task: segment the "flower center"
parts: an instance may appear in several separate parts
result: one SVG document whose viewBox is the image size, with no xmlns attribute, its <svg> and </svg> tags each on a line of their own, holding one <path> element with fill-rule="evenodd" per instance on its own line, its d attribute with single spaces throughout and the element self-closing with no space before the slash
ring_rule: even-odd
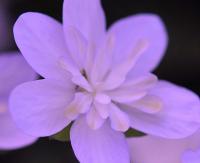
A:
<svg viewBox="0 0 200 163">
<path fill-rule="evenodd" d="M 128 73 L 133 69 L 138 59 L 148 47 L 149 42 L 146 40 L 139 40 L 126 56 L 126 57 L 117 64 L 113 62 L 113 56 L 115 44 L 115 38 L 111 33 L 107 38 L 104 44 L 99 49 L 95 49 L 94 43 L 86 43 L 84 39 L 80 36 L 78 32 L 72 31 L 76 33 L 76 38 L 78 41 L 79 49 L 77 53 L 72 55 L 72 62 L 67 62 L 66 58 L 61 58 L 59 65 L 70 73 L 72 77 L 72 81 L 76 86 L 76 90 L 73 101 L 68 105 L 65 111 L 65 114 L 67 118 L 73 121 L 80 115 L 84 115 L 90 128 L 97 129 L 102 126 L 102 125 L 108 117 L 111 123 L 112 128 L 118 131 L 126 131 L 130 126 L 129 114 L 121 107 L 125 104 L 133 109 L 139 109 L 144 112 L 153 113 L 157 112 L 161 107 L 160 101 L 155 97 L 150 96 L 146 97 L 148 90 L 154 85 L 157 78 L 151 74 L 147 74 L 141 77 L 141 79 L 135 78 L 128 81 L 127 78 Z"/>
</svg>

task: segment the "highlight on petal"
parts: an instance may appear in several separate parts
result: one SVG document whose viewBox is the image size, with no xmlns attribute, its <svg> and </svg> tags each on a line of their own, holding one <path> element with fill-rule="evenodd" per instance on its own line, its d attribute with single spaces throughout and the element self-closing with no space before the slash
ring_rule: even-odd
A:
<svg viewBox="0 0 200 163">
<path fill-rule="evenodd" d="M 77 120 L 76 120 L 71 129 L 70 135 L 71 139 L 71 143 L 76 156 L 81 163 L 90 163 L 88 162 L 95 163 L 130 163 L 130 158 L 127 143 L 125 138 L 123 134 L 119 132 L 117 132 L 110 128 L 110 124 L 107 122 L 100 128 L 97 130 L 93 130 L 88 126 L 86 121 L 85 118 L 81 118 Z"/>
<path fill-rule="evenodd" d="M 24 82 L 35 80 L 37 77 L 37 75 L 33 70 L 26 62 L 22 55 L 18 52 L 11 52 L 7 53 L 2 53 L 0 56 L 0 96 L 8 96 L 12 89 L 13 89 L 18 85 Z"/>
<path fill-rule="evenodd" d="M 68 49 L 66 47 L 62 25 L 54 19 L 42 14 L 38 13 L 33 13 L 29 12 L 31 13 L 26 13 L 20 16 L 14 26 L 14 32 L 15 40 L 20 50 L 30 65 L 41 75 L 45 78 L 56 79 L 67 77 L 69 73 L 61 67 L 59 62 L 60 58 L 65 58 L 68 65 L 73 65 L 72 61 L 68 53 Z"/>
<path fill-rule="evenodd" d="M 152 136 L 146 136 L 134 138 L 131 138 L 127 139 L 131 156 L 131 160 L 132 162 L 141 163 L 183 163 L 182 160 L 182 156 L 186 150 L 191 150 L 195 151 L 199 148 L 200 144 L 200 138 L 199 140 L 200 135 L 200 131 L 198 129 L 198 132 L 188 137 L 181 139 L 166 139 L 158 137 Z M 192 160 L 191 162 L 187 162 L 189 163 L 193 163 Z"/>
<path fill-rule="evenodd" d="M 115 56 L 114 60 L 116 64 L 121 62 L 121 60 L 124 60 L 129 53 L 132 48 L 137 44 L 138 40 L 147 40 L 149 44 L 149 46 L 147 50 L 141 55 L 133 69 L 129 74 L 130 75 L 134 75 L 140 73 L 152 71 L 159 63 L 163 56 L 166 48 L 168 39 L 165 27 L 162 21 L 157 15 L 149 14 L 139 14 L 137 15 L 128 17 L 124 19 L 118 21 L 114 24 L 113 24 L 109 30 L 109 32 L 115 34 L 116 42 L 115 50 L 114 52 Z"/>
<path fill-rule="evenodd" d="M 184 88 L 175 85 L 165 81 L 160 81 L 152 90 L 148 95 L 153 95 L 159 98 L 162 102 L 162 109 L 158 112 L 154 114 L 150 114 L 146 112 L 142 112 L 137 109 L 133 109 L 132 107 L 120 106 L 123 110 L 128 113 L 131 120 L 131 127 L 149 134 L 166 138 L 181 138 L 186 137 L 194 133 L 200 126 L 200 101 L 198 96 L 192 92 Z M 148 107 L 151 108 L 151 103 Z"/>
<path fill-rule="evenodd" d="M 91 41 L 97 43 L 101 42 L 104 37 L 106 28 L 106 24 L 104 13 L 100 3 L 101 3 L 100 0 L 64 0 L 63 19 L 64 25 L 64 29 L 65 33 L 67 32 L 67 28 L 70 26 L 74 27 L 80 31 L 86 39 L 86 40 Z"/>
<path fill-rule="evenodd" d="M 72 120 L 67 119 L 64 113 L 67 106 L 72 101 L 74 97 L 74 93 L 75 89 L 73 84 L 69 81 L 64 85 L 55 80 L 43 79 L 45 80 L 40 80 L 26 83 L 19 86 L 12 92 L 10 99 L 10 111 L 14 120 L 18 127 L 22 129 L 26 133 L 30 135 L 37 136 L 47 136 L 52 135 L 60 131 L 68 125 Z"/>
</svg>

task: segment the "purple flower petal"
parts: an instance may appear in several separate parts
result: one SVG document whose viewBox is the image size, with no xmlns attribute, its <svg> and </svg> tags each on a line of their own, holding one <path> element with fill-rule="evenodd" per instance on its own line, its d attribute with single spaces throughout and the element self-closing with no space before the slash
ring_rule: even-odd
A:
<svg viewBox="0 0 200 163">
<path fill-rule="evenodd" d="M 11 53 L 4 53 L 0 55 L 0 149 L 7 150 L 14 149 L 26 146 L 31 144 L 37 140 L 35 139 L 37 138 L 26 135 L 20 130 L 17 127 L 11 118 L 11 116 L 9 112 L 8 111 L 8 104 L 7 100 L 10 93 L 12 89 L 13 89 L 18 85 L 24 82 L 30 81 L 36 79 L 37 75 L 28 64 L 27 64 L 22 55 L 21 55 L 17 52 L 13 52 Z"/>
<path fill-rule="evenodd" d="M 5 113 L 1 113 L 0 111 L 0 132 L 0 149 L 5 150 L 15 149 L 23 147 L 31 144 L 37 140 L 35 137 L 33 137 L 26 135 L 20 130 L 17 127 L 11 118 L 11 115 L 6 111 Z M 3 105 L 1 102 L 0 105 Z M 4 109 L 7 110 L 7 107 Z"/>
<path fill-rule="evenodd" d="M 70 120 L 68 120 L 64 113 L 68 105 L 72 101 L 74 94 L 74 87 L 70 81 L 61 84 L 60 82 L 47 79 L 43 79 L 45 80 L 40 80 L 23 84 L 19 86 L 12 92 L 10 100 L 10 110 L 13 117 L 17 125 L 27 133 L 34 136 L 48 136 L 60 131 L 70 123 Z"/>
<path fill-rule="evenodd" d="M 195 133 L 195 134 L 183 139 L 175 139 L 177 140 L 171 139 L 166 139 L 158 137 L 152 136 L 147 136 L 135 138 L 132 138 L 128 139 L 128 143 L 130 148 L 131 158 L 132 161 L 138 163 L 183 163 L 181 160 L 182 155 L 185 150 L 196 150 L 200 145 L 200 138 L 199 140 L 200 135 L 200 131 L 199 131 Z M 191 162 L 187 162 L 189 163 L 193 163 L 192 160 Z"/>
<path fill-rule="evenodd" d="M 100 129 L 96 130 L 92 130 L 92 129 L 88 127 L 86 120 L 83 118 L 79 118 L 73 125 L 70 134 L 72 146 L 74 150 L 75 154 L 81 163 L 130 163 L 129 153 L 127 145 L 127 143 L 123 134 L 115 131 L 110 128 L 110 125 L 107 121 Z"/>
<path fill-rule="evenodd" d="M 188 136 L 192 134 L 199 128 L 200 116 L 200 104 L 199 97 L 195 94 L 188 90 L 184 88 L 177 86 L 165 81 L 161 81 L 152 89 L 151 95 L 156 96 L 161 99 L 163 103 L 163 107 L 160 112 L 158 112 L 155 114 L 150 114 L 142 112 L 137 109 L 129 108 L 123 108 L 128 112 L 131 119 L 131 125 L 132 127 L 142 131 L 153 135 L 160 136 L 166 138 L 182 138 Z"/>
<path fill-rule="evenodd" d="M 104 13 L 102 8 L 100 4 L 100 0 L 64 0 L 63 18 L 64 26 L 65 33 L 69 26 L 75 27 L 77 29 L 81 32 L 86 39 L 86 40 L 91 41 L 97 43 L 101 42 L 102 39 L 105 35 L 106 26 L 105 23 L 106 23 Z"/>
<path fill-rule="evenodd" d="M 19 48 L 26 59 L 33 68 L 41 75 L 46 78 L 56 79 L 65 78 L 68 74 L 63 65 L 63 62 L 69 62 L 65 65 L 71 65 L 72 63 L 71 59 L 69 58 L 68 51 L 66 47 L 66 42 L 65 44 L 63 29 L 61 24 L 55 20 L 45 15 L 38 13 L 26 13 L 19 17 L 14 27 L 14 33 L 16 42 Z"/>
<path fill-rule="evenodd" d="M 86 56 L 87 50 L 88 42 L 79 30 L 75 29 L 77 28 L 67 26 L 65 29 L 66 43 L 69 50 L 69 52 L 71 56 L 75 62 L 76 64 L 79 68 L 81 70 L 83 69 Z"/>
<path fill-rule="evenodd" d="M 158 16 L 151 14 L 140 14 L 138 15 L 132 16 L 125 19 L 123 19 L 117 22 L 113 25 L 109 31 L 109 32 L 114 34 L 116 38 L 115 55 L 115 62 L 119 62 L 125 58 L 129 53 L 137 44 L 139 40 L 145 40 L 149 43 L 149 47 L 139 59 L 133 69 L 130 73 L 130 75 L 134 75 L 134 74 L 152 71 L 158 64 L 162 58 L 164 54 L 167 44 L 167 36 L 165 28 L 163 24 L 163 23 Z"/>
<path fill-rule="evenodd" d="M 185 151 L 185 153 L 183 155 L 182 159 L 182 163 L 199 163 L 200 161 L 200 149 L 196 150 L 198 151 L 190 151 L 192 150 Z"/>
<path fill-rule="evenodd" d="M 26 62 L 21 54 L 17 52 L 12 52 L 14 53 L 4 53 L 0 55 L 0 96 L 8 96 L 12 89 L 13 89 L 18 85 L 25 82 L 35 80 L 37 76 L 37 75 L 32 69 Z"/>
</svg>

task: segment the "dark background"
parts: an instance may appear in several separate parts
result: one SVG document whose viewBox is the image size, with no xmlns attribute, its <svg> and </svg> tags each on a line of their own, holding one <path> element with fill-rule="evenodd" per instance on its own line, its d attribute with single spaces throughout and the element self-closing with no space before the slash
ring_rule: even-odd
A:
<svg viewBox="0 0 200 163">
<path fill-rule="evenodd" d="M 159 78 L 168 80 L 180 85 L 188 87 L 199 94 L 200 88 L 200 81 L 199 77 L 200 73 L 200 14 L 198 2 L 193 0 L 187 1 L 176 0 L 172 1 L 150 0 L 103 0 L 102 3 L 106 13 L 108 26 L 118 19 L 134 14 L 139 13 L 148 12 L 155 13 L 161 16 L 165 23 L 168 31 L 170 40 L 168 49 L 165 57 L 160 65 L 155 72 L 159 77 Z M 72 150 L 70 144 L 55 141 L 43 138 L 33 145 L 26 148 L 15 151 L 7 152 L 0 154 L 0 163 L 79 163 L 75 158 Z M 27 11 L 35 11 L 45 13 L 54 17 L 61 21 L 62 13 L 62 0 L 10 0 L 9 5 L 7 9 L 11 15 L 10 26 L 10 33 L 12 30 L 12 25 L 20 14 Z M 9 46 L 4 48 L 3 50 L 15 50 L 17 49 L 13 41 Z"/>
</svg>

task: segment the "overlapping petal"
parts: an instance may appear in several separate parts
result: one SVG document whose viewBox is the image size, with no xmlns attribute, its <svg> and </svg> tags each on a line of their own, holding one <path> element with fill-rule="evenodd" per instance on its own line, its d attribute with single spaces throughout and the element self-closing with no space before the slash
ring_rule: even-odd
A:
<svg viewBox="0 0 200 163">
<path fill-rule="evenodd" d="M 162 58 L 164 54 L 167 44 L 167 40 L 168 42 L 166 31 L 163 23 L 158 16 L 151 14 L 140 14 L 133 16 L 120 20 L 110 27 L 109 32 L 115 35 L 116 40 L 115 53 L 114 51 L 115 58 L 115 62 L 117 63 L 124 59 L 129 53 L 133 48 L 137 46 L 138 41 L 144 40 L 148 42 L 149 43 L 149 47 L 147 49 L 139 59 L 133 69 L 133 70 L 128 74 L 133 75 L 140 73 L 152 71 L 158 64 Z"/>
<path fill-rule="evenodd" d="M 32 69 L 26 62 L 21 54 L 17 52 L 12 52 L 8 53 L 2 53 L 0 56 L 0 149 L 3 150 L 7 150 L 19 148 L 26 146 L 31 144 L 37 140 L 37 138 L 24 134 L 14 123 L 8 110 L 8 98 L 11 91 L 13 89 L 18 85 L 24 82 L 35 80 L 37 77 L 37 75 Z"/>
<path fill-rule="evenodd" d="M 131 123 L 132 127 L 152 135 L 160 136 L 166 138 L 182 138 L 188 136 L 192 134 L 199 128 L 200 124 L 200 104 L 199 97 L 195 94 L 188 90 L 165 81 L 160 81 L 152 90 L 150 94 L 159 97 L 162 101 L 163 105 L 162 110 L 154 114 L 145 113 L 133 108 L 124 108 L 129 114 L 131 118 Z"/>
<path fill-rule="evenodd" d="M 58 132 L 67 126 L 71 122 L 67 118 L 64 113 L 68 105 L 72 100 L 74 96 L 74 88 L 73 84 L 69 81 L 64 84 L 53 80 L 47 79 L 43 79 L 45 80 L 40 80 L 26 83 L 19 86 L 12 92 L 10 100 L 10 110 L 13 118 L 17 125 L 27 133 L 34 136 L 48 136 L 54 134 Z"/>
<path fill-rule="evenodd" d="M 9 112 L 4 112 L 6 113 L 0 113 L 0 149 L 3 150 L 7 150 L 20 148 L 31 144 L 35 142 L 37 139 L 37 138 L 27 135 L 20 130 L 13 121 Z M 7 108 L 4 109 L 7 110 Z"/>
<path fill-rule="evenodd" d="M 194 134 L 186 138 L 180 139 L 166 139 L 158 137 L 152 136 L 148 136 L 133 138 L 131 138 L 127 140 L 128 142 L 131 156 L 131 160 L 132 162 L 141 163 L 183 163 L 181 158 L 182 158 L 183 153 L 187 150 L 191 150 L 196 151 L 200 144 L 200 140 L 199 138 L 200 134 L 200 130 Z M 187 162 L 190 163 L 194 163 L 192 162 Z"/>
<path fill-rule="evenodd" d="M 8 53 L 4 53 L 0 55 L 0 96 L 8 96 L 12 89 L 13 89 L 18 85 L 24 82 L 25 82 L 37 79 L 37 75 L 32 69 L 26 62 L 21 54 L 17 52 L 12 52 Z"/>
<path fill-rule="evenodd" d="M 182 159 L 182 163 L 192 163 L 190 162 L 195 163 L 199 163 L 200 159 L 200 150 L 199 149 L 196 151 L 186 150 L 183 155 Z"/>
<path fill-rule="evenodd" d="M 18 46 L 25 58 L 32 67 L 41 75 L 46 78 L 55 79 L 59 79 L 63 78 L 69 74 L 67 72 L 63 66 L 64 60 L 68 66 L 68 72 L 69 70 L 69 66 L 72 65 L 72 61 L 69 56 L 64 37 L 63 29 L 61 24 L 52 18 L 42 14 L 38 13 L 26 13 L 21 15 L 15 24 L 14 28 L 14 32 L 15 40 Z"/>
<path fill-rule="evenodd" d="M 110 125 L 107 121 L 100 129 L 96 130 L 93 130 L 88 126 L 86 121 L 85 118 L 80 118 L 72 126 L 70 134 L 72 146 L 74 150 L 75 154 L 81 163 L 90 163 L 88 162 L 95 163 L 130 163 L 129 153 L 127 143 L 123 134 L 115 131 L 110 128 Z"/>
<path fill-rule="evenodd" d="M 74 27 L 79 30 L 88 41 L 95 42 L 97 46 L 99 42 L 101 42 L 104 37 L 106 28 L 105 22 L 106 23 L 103 9 L 102 9 L 100 0 L 65 0 L 64 2 L 63 17 L 64 27 L 64 31 L 67 32 L 68 31 L 68 27 L 70 26 Z"/>
</svg>

